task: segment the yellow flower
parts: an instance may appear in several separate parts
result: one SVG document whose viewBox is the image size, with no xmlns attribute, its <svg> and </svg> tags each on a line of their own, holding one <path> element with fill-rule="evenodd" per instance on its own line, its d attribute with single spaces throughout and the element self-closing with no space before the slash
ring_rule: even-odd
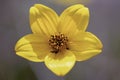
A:
<svg viewBox="0 0 120 80">
<path fill-rule="evenodd" d="M 101 42 L 96 36 L 89 32 L 86 32 L 87 24 L 88 26 L 89 16 L 89 9 L 84 6 L 80 4 L 77 4 L 72 6 L 68 8 L 59 16 L 50 8 L 45 6 L 41 4 L 36 4 L 30 8 L 30 23 L 33 34 L 29 34 L 21 38 L 17 43 L 15 47 L 16 54 L 27 59 L 31 61 L 38 62 L 42 62 L 44 61 L 46 66 L 54 73 L 59 76 L 63 76 L 69 72 L 72 68 L 74 65 L 76 61 L 83 61 L 88 59 L 100 53 L 102 48 L 102 44 Z"/>
</svg>

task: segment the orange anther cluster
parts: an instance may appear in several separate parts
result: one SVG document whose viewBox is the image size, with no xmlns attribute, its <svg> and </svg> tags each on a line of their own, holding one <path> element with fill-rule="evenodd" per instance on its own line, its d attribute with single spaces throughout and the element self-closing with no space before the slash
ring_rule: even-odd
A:
<svg viewBox="0 0 120 80">
<path fill-rule="evenodd" d="M 63 34 L 58 34 L 60 35 L 51 35 L 51 38 L 49 40 L 49 45 L 51 46 L 52 50 L 51 52 L 53 53 L 57 53 L 62 50 L 64 49 L 68 49 L 67 42 L 68 42 L 68 38 Z"/>
</svg>

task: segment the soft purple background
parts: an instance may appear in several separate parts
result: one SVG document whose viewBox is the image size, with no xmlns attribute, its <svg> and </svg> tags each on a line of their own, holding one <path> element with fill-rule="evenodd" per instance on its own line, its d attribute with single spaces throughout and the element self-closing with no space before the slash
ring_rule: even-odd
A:
<svg viewBox="0 0 120 80">
<path fill-rule="evenodd" d="M 34 63 L 26 60 L 16 55 L 14 49 L 15 44 L 18 39 L 23 36 L 29 33 L 31 33 L 31 31 L 29 27 L 29 7 L 36 3 L 41 3 L 46 5 L 54 9 L 59 15 L 66 7 L 67 9 L 68 5 L 57 4 L 54 2 L 47 0 L 1 0 L 0 3 L 0 80 L 35 80 L 36 77 L 37 79 L 38 80 L 120 80 L 120 29 L 120 1 L 118 0 L 91 0 L 91 2 L 86 4 L 87 3 L 83 3 L 90 9 L 90 21 L 89 26 L 87 30 L 93 33 L 99 37 L 103 43 L 104 46 L 102 54 L 99 55 L 89 60 L 82 62 L 77 62 L 73 69 L 64 77 L 58 77 L 51 72 L 45 67 L 44 63 Z"/>
</svg>

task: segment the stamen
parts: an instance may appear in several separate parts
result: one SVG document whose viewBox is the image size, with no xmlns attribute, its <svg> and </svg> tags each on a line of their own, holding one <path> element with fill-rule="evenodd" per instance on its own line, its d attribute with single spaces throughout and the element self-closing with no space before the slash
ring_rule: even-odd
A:
<svg viewBox="0 0 120 80">
<path fill-rule="evenodd" d="M 61 51 L 65 49 L 69 49 L 67 43 L 68 43 L 68 39 L 64 34 L 60 34 L 58 35 L 51 35 L 50 39 L 49 40 L 49 44 L 52 50 L 51 52 L 56 54 Z"/>
</svg>

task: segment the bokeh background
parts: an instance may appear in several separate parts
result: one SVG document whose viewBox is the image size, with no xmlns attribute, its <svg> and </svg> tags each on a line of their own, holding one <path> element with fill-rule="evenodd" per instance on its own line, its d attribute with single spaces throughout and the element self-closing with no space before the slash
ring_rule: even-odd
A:
<svg viewBox="0 0 120 80">
<path fill-rule="evenodd" d="M 119 11 L 120 5 L 120 0 L 65 0 L 68 1 L 62 0 L 0 0 L 0 80 L 120 80 L 120 29 L 120 9 Z M 77 62 L 73 69 L 64 77 L 58 77 L 51 72 L 45 67 L 44 63 L 36 63 L 28 61 L 16 55 L 14 49 L 15 44 L 18 39 L 23 36 L 29 33 L 31 33 L 29 22 L 29 7 L 36 3 L 40 3 L 43 4 L 52 8 L 59 14 L 66 8 L 72 4 L 81 3 L 89 7 L 90 11 L 90 20 L 89 25 L 87 31 L 89 31 L 93 33 L 99 37 L 103 43 L 104 46 L 103 51 L 100 55 L 97 55 L 97 56 L 86 61 L 81 62 Z"/>
</svg>

